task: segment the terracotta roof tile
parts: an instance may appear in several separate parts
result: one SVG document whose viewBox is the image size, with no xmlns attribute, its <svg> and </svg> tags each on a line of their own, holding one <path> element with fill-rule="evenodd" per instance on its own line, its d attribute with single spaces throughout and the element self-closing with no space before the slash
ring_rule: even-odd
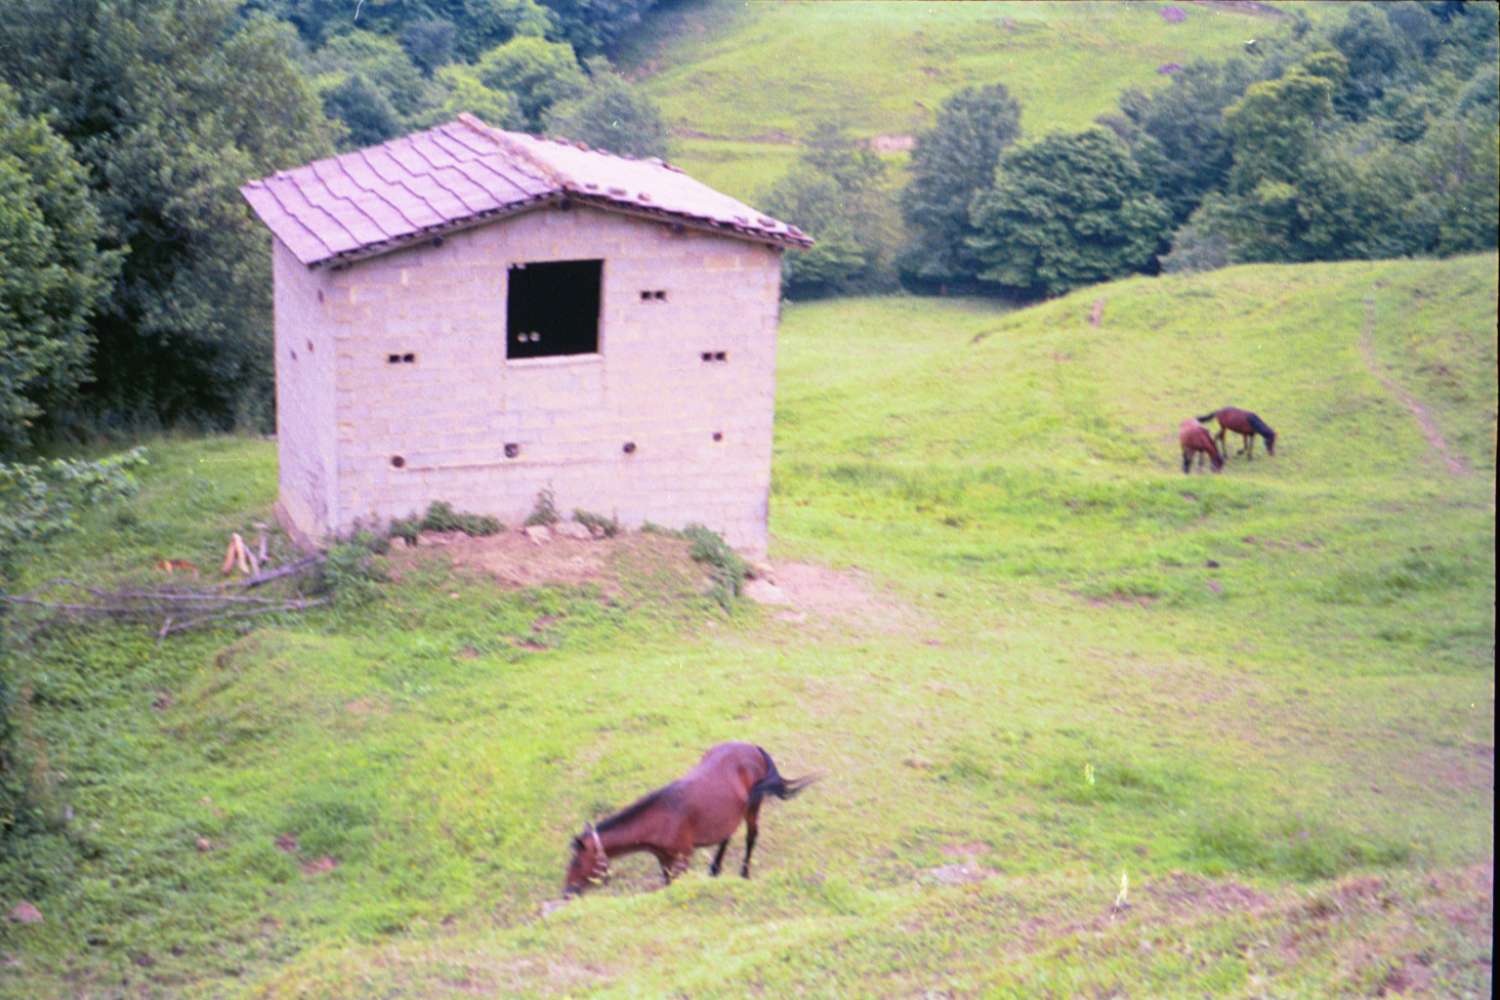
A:
<svg viewBox="0 0 1500 1000">
<path fill-rule="evenodd" d="M 802 231 L 771 218 L 695 180 L 659 159 L 638 160 L 588 149 L 585 145 L 493 129 L 469 114 L 459 120 L 372 147 L 326 159 L 244 184 L 240 191 L 260 218 L 301 262 L 310 266 L 384 252 L 504 213 L 567 197 L 603 208 L 693 224 L 736 237 L 782 245 L 809 246 L 813 242 Z"/>
</svg>

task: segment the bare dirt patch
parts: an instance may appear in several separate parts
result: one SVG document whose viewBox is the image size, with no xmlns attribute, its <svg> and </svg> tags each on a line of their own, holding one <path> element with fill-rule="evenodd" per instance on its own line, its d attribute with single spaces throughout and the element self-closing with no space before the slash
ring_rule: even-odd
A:
<svg viewBox="0 0 1500 1000">
<path fill-rule="evenodd" d="M 970 858 L 980 856 L 990 852 L 990 848 L 987 844 L 975 841 L 971 842 L 944 845 L 940 851 L 945 855 L 951 857 Z"/>
<path fill-rule="evenodd" d="M 1192 0 L 1196 5 L 1250 16 L 1274 19 L 1280 19 L 1286 16 L 1284 12 L 1268 4 L 1254 0 Z"/>
<path fill-rule="evenodd" d="M 1375 315 L 1373 300 L 1365 299 L 1365 319 L 1360 338 L 1359 347 L 1365 363 L 1372 375 L 1413 414 L 1430 448 L 1441 458 L 1451 474 L 1461 476 L 1469 475 L 1470 470 L 1466 462 L 1452 451 L 1429 412 L 1415 397 L 1385 372 L 1375 357 L 1372 337 Z"/>
<path fill-rule="evenodd" d="M 506 531 L 490 537 L 471 537 L 457 533 L 424 533 L 417 547 L 392 551 L 390 558 L 393 574 L 398 575 L 423 559 L 445 559 L 455 568 L 476 571 L 508 587 L 523 588 L 551 585 L 577 586 L 595 585 L 609 598 L 620 598 L 626 590 L 625 579 L 669 574 L 681 582 L 691 580 L 700 592 L 709 586 L 703 569 L 691 559 L 689 542 L 663 534 L 627 533 L 612 538 L 580 539 L 553 534 L 540 545 L 521 531 Z"/>
<path fill-rule="evenodd" d="M 1458 792 L 1493 791 L 1495 778 L 1493 748 L 1485 744 L 1476 748 L 1441 748 L 1418 754 L 1412 762 L 1412 773 L 1424 776 L 1430 781 L 1434 780 L 1446 787 Z"/>
<path fill-rule="evenodd" d="M 1143 886 L 1141 895 L 1150 899 L 1168 915 L 1240 912 L 1257 913 L 1271 905 L 1271 898 L 1252 888 L 1231 880 L 1220 880 L 1175 871 L 1159 882 Z"/>
<path fill-rule="evenodd" d="M 915 148 L 915 137 L 910 134 L 883 134 L 874 136 L 870 140 L 870 146 L 872 150 L 878 153 L 907 152 Z"/>
<path fill-rule="evenodd" d="M 952 864 L 930 869 L 923 873 L 925 877 L 944 885 L 958 885 L 975 883 L 996 876 L 998 872 L 970 861 L 959 864 Z"/>
<path fill-rule="evenodd" d="M 1084 598 L 1089 606 L 1095 608 L 1104 608 L 1125 605 L 1131 605 L 1142 608 L 1147 608 L 1157 603 L 1157 598 L 1148 595 L 1130 594 L 1116 591 L 1104 596 L 1086 596 L 1081 594 L 1077 595 Z"/>
<path fill-rule="evenodd" d="M 889 634 L 920 628 L 927 624 L 926 618 L 916 609 L 892 595 L 881 592 L 868 575 L 856 569 L 839 570 L 811 563 L 783 562 L 770 569 L 770 579 L 785 596 L 792 607 L 799 611 L 821 619 L 851 624 Z"/>
</svg>

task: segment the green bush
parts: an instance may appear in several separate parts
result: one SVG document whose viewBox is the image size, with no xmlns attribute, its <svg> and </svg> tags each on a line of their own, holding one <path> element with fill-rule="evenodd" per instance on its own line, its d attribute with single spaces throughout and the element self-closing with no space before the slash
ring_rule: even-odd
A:
<svg viewBox="0 0 1500 1000">
<path fill-rule="evenodd" d="M 555 504 L 555 497 L 551 489 L 544 489 L 537 494 L 533 509 L 524 522 L 524 526 L 549 526 L 555 524 L 561 519 Z"/>
<path fill-rule="evenodd" d="M 496 518 L 486 515 L 457 512 L 446 501 L 434 501 L 423 516 L 391 520 L 387 530 L 388 537 L 399 537 L 414 545 L 421 531 L 459 532 L 476 537 L 494 535 L 504 530 L 504 525 Z"/>
<path fill-rule="evenodd" d="M 691 524 L 680 534 L 692 543 L 691 558 L 708 566 L 715 582 L 711 594 L 725 610 L 729 610 L 741 592 L 743 582 L 748 572 L 748 567 L 744 560 L 727 545 L 722 536 L 700 524 Z"/>
<path fill-rule="evenodd" d="M 311 585 L 311 592 L 316 595 L 329 597 L 337 607 L 355 607 L 372 601 L 378 594 L 378 585 L 388 579 L 383 567 L 375 558 L 386 544 L 384 538 L 364 533 L 359 533 L 334 545 L 328 551 Z"/>
<path fill-rule="evenodd" d="M 27 546 L 41 543 L 76 526 L 75 517 L 78 511 L 132 495 L 138 487 L 133 472 L 146 463 L 145 449 L 137 448 L 98 460 L 58 459 L 36 464 L 0 463 L 0 581 L 7 574 L 6 562 Z"/>
<path fill-rule="evenodd" d="M 601 515 L 583 509 L 575 509 L 572 519 L 604 537 L 615 537 L 621 530 L 621 525 L 618 519 L 614 517 L 607 518 Z"/>
</svg>

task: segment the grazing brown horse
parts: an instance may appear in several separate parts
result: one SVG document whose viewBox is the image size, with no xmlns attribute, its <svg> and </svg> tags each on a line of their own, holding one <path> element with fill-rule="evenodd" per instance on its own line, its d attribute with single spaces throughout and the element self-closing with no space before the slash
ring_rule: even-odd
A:
<svg viewBox="0 0 1500 1000">
<path fill-rule="evenodd" d="M 1190 475 L 1193 456 L 1197 454 L 1200 470 L 1206 457 L 1211 460 L 1213 470 L 1217 472 L 1221 471 L 1224 461 L 1208 430 L 1195 420 L 1183 420 L 1179 429 L 1179 439 L 1183 455 L 1183 472 Z"/>
<path fill-rule="evenodd" d="M 1243 444 L 1240 454 L 1244 454 L 1249 461 L 1253 458 L 1253 444 L 1255 435 L 1260 434 L 1265 440 L 1266 450 L 1269 455 L 1273 455 L 1277 433 L 1255 413 L 1234 407 L 1224 407 L 1209 414 L 1195 418 L 1201 423 L 1206 423 L 1217 418 L 1219 425 L 1217 436 L 1221 449 L 1225 448 L 1226 433 L 1232 431 L 1242 436 Z"/>
<path fill-rule="evenodd" d="M 746 845 L 740 876 L 749 879 L 750 859 L 757 837 L 759 808 L 767 793 L 788 800 L 819 778 L 816 774 L 789 781 L 781 777 L 768 753 L 754 744 L 734 742 L 711 747 L 688 774 L 595 824 L 590 824 L 571 841 L 572 855 L 565 879 L 564 896 L 571 896 L 607 879 L 611 857 L 644 851 L 655 855 L 667 884 L 688 868 L 694 848 L 718 844 L 709 873 L 717 877 L 730 839 L 742 820 L 746 823 Z"/>
</svg>

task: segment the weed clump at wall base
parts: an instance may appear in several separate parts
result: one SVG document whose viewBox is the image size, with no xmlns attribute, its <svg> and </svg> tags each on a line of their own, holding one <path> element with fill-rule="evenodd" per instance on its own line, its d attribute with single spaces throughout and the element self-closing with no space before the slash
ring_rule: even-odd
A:
<svg viewBox="0 0 1500 1000">
<path fill-rule="evenodd" d="M 386 539 L 363 533 L 330 547 L 312 584 L 311 593 L 331 597 L 335 605 L 342 607 L 355 607 L 369 602 L 378 595 L 379 584 L 388 580 L 383 565 L 376 560 L 376 555 L 384 549 Z"/>
<path fill-rule="evenodd" d="M 555 497 L 551 489 L 543 489 L 537 495 L 533 509 L 524 522 L 524 526 L 550 526 L 557 523 L 561 519 L 555 504 Z"/>
<path fill-rule="evenodd" d="M 594 535 L 609 538 L 614 537 L 621 531 L 621 525 L 618 518 L 613 517 L 607 518 L 601 515 L 582 509 L 575 509 L 573 516 L 576 522 L 588 528 Z"/>
<path fill-rule="evenodd" d="M 390 537 L 399 537 L 410 543 L 415 543 L 420 532 L 424 531 L 447 532 L 458 532 L 477 537 L 498 534 L 505 526 L 493 516 L 456 512 L 448 502 L 434 501 L 421 518 L 394 519 L 387 530 Z"/>
<path fill-rule="evenodd" d="M 682 536 L 692 543 L 691 554 L 692 559 L 709 567 L 714 584 L 711 594 L 724 609 L 729 610 L 740 592 L 749 567 L 744 560 L 730 548 L 721 536 L 700 524 L 691 524 L 681 532 Z"/>
</svg>

